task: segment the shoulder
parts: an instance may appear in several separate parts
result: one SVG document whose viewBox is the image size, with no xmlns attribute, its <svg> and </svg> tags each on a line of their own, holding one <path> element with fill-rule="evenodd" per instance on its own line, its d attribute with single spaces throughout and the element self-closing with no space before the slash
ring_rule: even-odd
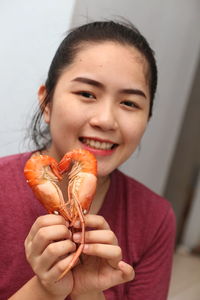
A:
<svg viewBox="0 0 200 300">
<path fill-rule="evenodd" d="M 8 156 L 0 157 L 0 167 L 1 167 L 11 164 L 21 163 L 26 162 L 27 159 L 31 156 L 32 152 L 27 152 L 23 153 L 13 154 Z"/>
<path fill-rule="evenodd" d="M 6 179 L 6 177 L 15 177 L 16 175 L 16 173 L 20 173 L 23 172 L 23 169 L 26 162 L 31 155 L 31 152 L 27 152 L 25 153 L 15 154 L 3 157 L 0 157 L 0 178 Z"/>
</svg>

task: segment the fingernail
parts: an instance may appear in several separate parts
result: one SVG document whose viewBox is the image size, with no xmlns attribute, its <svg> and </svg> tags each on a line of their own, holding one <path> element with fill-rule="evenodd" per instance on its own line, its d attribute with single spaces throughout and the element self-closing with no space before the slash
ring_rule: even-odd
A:
<svg viewBox="0 0 200 300">
<path fill-rule="evenodd" d="M 87 250 L 89 247 L 89 245 L 88 244 L 84 244 L 84 246 L 83 250 Z"/>
<path fill-rule="evenodd" d="M 79 233 L 74 233 L 73 236 L 73 240 L 77 242 L 80 241 L 81 234 Z"/>
</svg>

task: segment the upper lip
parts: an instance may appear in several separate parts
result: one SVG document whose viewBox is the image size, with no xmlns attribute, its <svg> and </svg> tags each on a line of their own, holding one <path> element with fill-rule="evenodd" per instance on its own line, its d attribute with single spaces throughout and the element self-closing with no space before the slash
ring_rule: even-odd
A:
<svg viewBox="0 0 200 300">
<path fill-rule="evenodd" d="M 103 139 L 98 137 L 84 136 L 79 137 L 82 139 L 90 139 L 96 141 L 100 141 L 98 142 L 104 143 L 102 142 L 113 144 L 118 144 L 113 141 L 107 139 Z"/>
</svg>

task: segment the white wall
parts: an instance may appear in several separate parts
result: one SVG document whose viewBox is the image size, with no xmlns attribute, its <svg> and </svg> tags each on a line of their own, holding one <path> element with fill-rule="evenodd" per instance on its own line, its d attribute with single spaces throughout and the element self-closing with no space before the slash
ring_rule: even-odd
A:
<svg viewBox="0 0 200 300">
<path fill-rule="evenodd" d="M 139 153 L 121 168 L 128 174 L 137 178 L 157 192 L 162 193 L 171 159 L 184 112 L 194 72 L 200 45 L 200 0 L 194 0 L 153 0 L 149 1 L 143 0 L 128 0 L 124 1 L 116 0 L 87 0 L 71 1 L 61 0 L 57 1 L 51 0 L 24 0 L 12 1 L 0 0 L 0 35 L 1 39 L 0 56 L 0 82 L 1 88 L 0 111 L 0 156 L 18 152 L 25 149 L 22 142 L 25 131 L 24 129 L 27 124 L 27 112 L 33 111 L 33 105 L 37 100 L 37 87 L 45 80 L 47 69 L 58 44 L 62 39 L 63 33 L 68 29 L 75 2 L 73 23 L 78 24 L 89 19 L 101 19 L 121 15 L 131 20 L 147 38 L 156 52 L 159 70 L 159 84 L 153 119 L 150 123 L 142 143 L 142 149 Z"/>
<path fill-rule="evenodd" d="M 40 84 L 44 82 L 49 65 L 52 58 L 58 45 L 63 38 L 65 32 L 69 29 L 74 1 L 59 0 L 59 6 L 58 1 L 50 0 L 22 0 L 14 1 L 0 0 L 0 7 L 0 69 L 0 156 L 24 151 L 25 147 L 23 143 L 23 139 L 26 132 L 26 127 L 29 123 L 28 113 L 32 113 L 37 103 L 37 90 Z"/>
<path fill-rule="evenodd" d="M 149 1 L 143 0 L 128 0 L 124 1 L 116 0 L 103 0 L 99 1 L 87 0 L 77 0 L 73 20 L 74 24 L 78 24 L 89 20 L 107 18 L 115 18 L 120 15 L 129 19 L 136 25 L 149 41 L 156 53 L 159 71 L 159 79 L 157 96 L 155 100 L 155 105 L 153 118 L 150 122 L 148 129 L 141 144 L 141 149 L 121 168 L 128 174 L 137 178 L 151 188 L 159 193 L 163 192 L 171 160 L 187 102 L 188 96 L 193 78 L 200 47 L 200 0 L 153 0 Z"/>
<path fill-rule="evenodd" d="M 196 186 L 194 193 L 191 210 L 190 211 L 186 224 L 185 229 L 182 240 L 182 244 L 188 248 L 191 249 L 198 245 L 200 245 L 200 222 L 199 218 L 200 212 L 200 170 Z"/>
</svg>

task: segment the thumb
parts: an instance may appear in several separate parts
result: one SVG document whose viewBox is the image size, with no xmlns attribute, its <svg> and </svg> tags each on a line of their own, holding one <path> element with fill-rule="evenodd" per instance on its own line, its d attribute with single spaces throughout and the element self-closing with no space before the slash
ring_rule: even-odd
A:
<svg viewBox="0 0 200 300">
<path fill-rule="evenodd" d="M 123 261 L 121 261 L 118 263 L 118 267 L 121 272 L 122 272 L 121 277 L 122 275 L 122 280 L 125 282 L 133 280 L 135 276 L 135 274 L 134 270 L 132 266 Z"/>
</svg>

